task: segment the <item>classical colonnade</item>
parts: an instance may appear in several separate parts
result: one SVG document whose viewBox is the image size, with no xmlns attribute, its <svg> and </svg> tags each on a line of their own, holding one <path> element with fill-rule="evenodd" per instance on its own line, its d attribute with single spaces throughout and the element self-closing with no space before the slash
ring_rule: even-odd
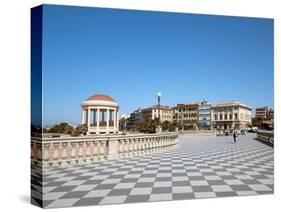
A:
<svg viewBox="0 0 281 212">
<path fill-rule="evenodd" d="M 82 111 L 81 124 L 86 124 L 87 128 L 88 126 L 88 130 L 91 134 L 91 131 L 95 132 L 95 134 L 106 133 L 106 134 L 111 133 L 117 132 L 118 130 L 118 122 L 119 112 L 118 108 L 114 107 L 96 106 L 97 107 L 92 107 L 82 108 Z"/>
</svg>

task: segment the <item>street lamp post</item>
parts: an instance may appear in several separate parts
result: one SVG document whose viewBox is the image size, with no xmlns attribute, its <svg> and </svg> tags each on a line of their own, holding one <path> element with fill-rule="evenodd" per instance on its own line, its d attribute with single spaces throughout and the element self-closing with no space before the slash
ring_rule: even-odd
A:
<svg viewBox="0 0 281 212">
<path fill-rule="evenodd" d="M 159 92 L 157 93 L 158 107 L 158 125 L 160 125 L 160 103 L 161 93 Z"/>
</svg>

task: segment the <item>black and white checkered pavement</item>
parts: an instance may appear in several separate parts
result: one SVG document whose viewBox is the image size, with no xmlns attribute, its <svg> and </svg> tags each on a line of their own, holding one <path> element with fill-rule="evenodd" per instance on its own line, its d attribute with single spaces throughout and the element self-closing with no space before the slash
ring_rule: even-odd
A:
<svg viewBox="0 0 281 212">
<path fill-rule="evenodd" d="M 233 144 L 232 137 L 214 137 L 210 136 L 186 137 L 181 137 L 179 149 L 168 152 L 127 159 L 109 161 L 84 165 L 75 165 L 66 167 L 50 168 L 44 170 L 43 175 L 43 206 L 47 208 L 94 205 L 145 202 L 154 201 L 174 200 L 217 197 L 237 196 L 263 194 L 272 194 L 274 190 L 273 171 L 274 173 L 273 152 L 273 148 L 261 143 L 254 139 L 254 134 L 244 136 L 240 136 L 237 143 Z M 34 193 L 40 193 L 40 184 L 34 183 L 32 187 Z M 40 173 L 34 172 L 32 179 L 40 178 Z M 36 201 L 35 197 L 32 201 Z"/>
</svg>

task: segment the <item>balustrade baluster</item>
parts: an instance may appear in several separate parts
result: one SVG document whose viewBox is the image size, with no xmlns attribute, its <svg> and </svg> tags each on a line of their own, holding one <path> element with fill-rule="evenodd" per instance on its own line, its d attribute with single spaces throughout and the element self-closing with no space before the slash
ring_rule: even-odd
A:
<svg viewBox="0 0 281 212">
<path fill-rule="evenodd" d="M 137 152 L 138 148 L 138 141 L 135 137 L 134 142 L 133 151 L 135 156 L 139 155 L 138 154 L 138 150 Z"/>
<path fill-rule="evenodd" d="M 160 138 L 158 138 L 157 141 L 157 149 L 158 153 L 161 147 L 160 142 Z"/>
<path fill-rule="evenodd" d="M 125 156 L 125 140 L 121 140 L 122 152 L 121 157 L 124 158 Z"/>
<path fill-rule="evenodd" d="M 50 144 L 46 143 L 47 144 L 43 144 L 42 150 L 43 154 L 43 165 L 48 165 L 49 159 L 49 148 Z"/>
<path fill-rule="evenodd" d="M 101 144 L 99 140 L 97 144 L 98 156 L 98 160 L 102 159 L 100 158 L 101 156 Z"/>
<path fill-rule="evenodd" d="M 125 147 L 124 152 L 125 150 L 125 157 L 128 158 L 129 156 L 129 140 L 124 140 L 125 145 L 124 149 Z"/>
<path fill-rule="evenodd" d="M 83 143 L 85 142 L 81 141 L 83 142 L 78 142 L 78 163 L 82 163 L 83 161 Z"/>
<path fill-rule="evenodd" d="M 138 155 L 142 155 L 142 139 L 138 138 L 137 141 L 138 139 Z"/>
<path fill-rule="evenodd" d="M 90 143 L 90 160 L 93 161 L 94 161 L 94 143 L 92 140 Z"/>
<path fill-rule="evenodd" d="M 53 143 L 54 150 L 53 153 L 53 163 L 54 165 L 58 165 L 59 164 L 58 160 L 59 158 L 59 153 L 58 146 L 59 148 L 59 143 Z"/>
<path fill-rule="evenodd" d="M 61 154 L 62 161 L 61 162 L 62 164 L 66 164 L 67 162 L 66 163 L 67 153 L 67 148 L 66 150 L 67 143 L 63 142 L 65 143 L 61 143 L 62 147 Z"/>
<path fill-rule="evenodd" d="M 144 155 L 146 152 L 146 139 L 144 138 L 142 138 L 142 154 Z"/>
<path fill-rule="evenodd" d="M 118 148 L 119 156 L 119 158 L 121 153 L 122 155 L 123 150 L 122 141 L 120 140 L 118 140 Z"/>
<path fill-rule="evenodd" d="M 151 138 L 147 138 L 147 153 L 150 154 L 151 152 L 151 140 L 150 142 Z"/>
<path fill-rule="evenodd" d="M 102 140 L 101 142 L 100 140 L 100 160 L 103 160 L 101 161 L 105 160 L 105 147 L 106 141 Z"/>
<path fill-rule="evenodd" d="M 154 136 L 152 139 L 152 149 L 153 153 L 156 152 L 156 139 Z"/>
<path fill-rule="evenodd" d="M 82 145 L 82 150 L 83 156 L 82 156 L 84 164 L 87 160 L 87 146 L 86 142 L 83 142 Z"/>
<path fill-rule="evenodd" d="M 91 155 L 90 146 L 91 142 L 89 141 L 85 142 L 86 144 L 86 162 L 90 162 L 91 160 Z"/>
<path fill-rule="evenodd" d="M 66 147 L 67 153 L 66 160 L 67 164 L 70 164 L 71 162 L 71 158 L 72 160 L 71 155 L 72 151 L 72 147 L 70 142 L 67 142 L 67 146 Z"/>
<path fill-rule="evenodd" d="M 98 141 L 94 141 L 94 161 L 97 161 L 99 158 L 98 142 L 99 143 Z"/>
<path fill-rule="evenodd" d="M 131 157 L 133 156 L 133 140 L 131 139 L 128 140 L 129 148 L 129 155 L 128 153 L 129 157 Z"/>
<path fill-rule="evenodd" d="M 71 142 L 71 164 L 75 164 L 77 161 L 76 162 L 77 156 L 77 142 Z"/>
</svg>

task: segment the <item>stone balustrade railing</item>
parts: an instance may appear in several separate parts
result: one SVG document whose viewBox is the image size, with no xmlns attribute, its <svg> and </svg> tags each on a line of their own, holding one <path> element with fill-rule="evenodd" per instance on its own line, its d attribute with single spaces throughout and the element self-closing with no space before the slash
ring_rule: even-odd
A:
<svg viewBox="0 0 281 212">
<path fill-rule="evenodd" d="M 75 164 L 99 161 L 114 159 L 118 159 L 139 156 L 152 153 L 160 152 L 175 148 L 178 143 L 178 133 L 173 133 L 142 134 L 126 135 L 98 135 L 92 136 L 70 137 L 48 138 L 31 138 L 31 155 L 32 163 L 45 166 L 53 166 L 71 164 Z"/>
<path fill-rule="evenodd" d="M 273 145 L 274 143 L 274 132 L 272 131 L 258 131 L 257 133 L 257 137 L 258 139 L 263 141 L 269 144 Z"/>
</svg>

